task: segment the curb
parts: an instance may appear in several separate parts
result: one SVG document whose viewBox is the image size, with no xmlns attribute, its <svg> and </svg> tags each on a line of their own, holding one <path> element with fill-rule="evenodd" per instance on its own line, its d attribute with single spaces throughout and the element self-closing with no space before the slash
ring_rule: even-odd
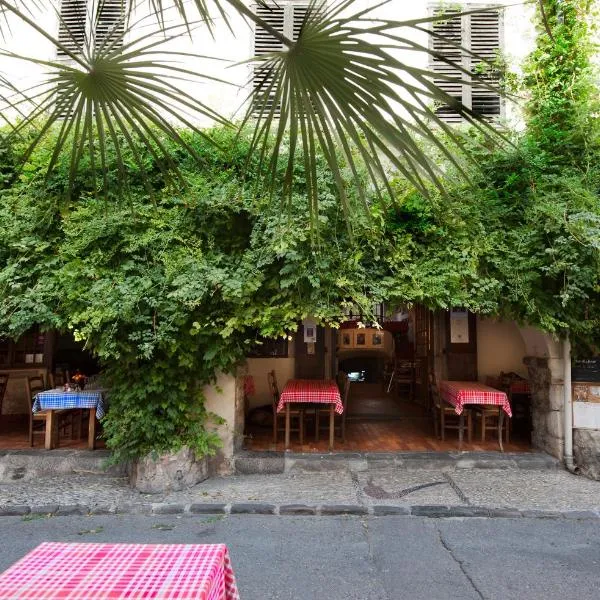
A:
<svg viewBox="0 0 600 600">
<path fill-rule="evenodd" d="M 0 517 L 38 517 L 120 515 L 124 514 L 145 515 L 187 515 L 191 516 L 214 515 L 249 515 L 294 516 L 372 516 L 376 517 L 395 516 L 430 518 L 512 518 L 586 520 L 600 520 L 600 510 L 563 510 L 521 509 L 510 507 L 492 507 L 465 505 L 391 505 L 329 504 L 284 504 L 278 505 L 266 503 L 207 503 L 179 504 L 157 503 L 155 504 L 131 504 L 120 506 L 50 505 L 0 505 Z"/>
</svg>

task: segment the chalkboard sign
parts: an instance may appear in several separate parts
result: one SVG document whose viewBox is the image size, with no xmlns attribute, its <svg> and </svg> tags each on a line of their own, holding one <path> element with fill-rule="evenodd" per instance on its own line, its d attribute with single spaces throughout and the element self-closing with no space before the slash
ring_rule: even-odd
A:
<svg viewBox="0 0 600 600">
<path fill-rule="evenodd" d="M 595 357 L 577 359 L 573 361 L 571 375 L 573 381 L 579 381 L 600 382 L 600 356 Z"/>
</svg>

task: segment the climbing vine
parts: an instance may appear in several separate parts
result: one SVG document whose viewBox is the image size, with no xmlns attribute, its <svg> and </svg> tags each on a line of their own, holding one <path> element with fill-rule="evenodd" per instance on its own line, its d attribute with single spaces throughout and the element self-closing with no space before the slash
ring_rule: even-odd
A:
<svg viewBox="0 0 600 600">
<path fill-rule="evenodd" d="M 377 301 L 420 303 L 433 308 L 465 307 L 480 313 L 500 315 L 561 335 L 568 330 L 580 344 L 600 344 L 600 145 L 598 95 L 591 58 L 591 5 L 581 0 L 545 0 L 537 15 L 538 41 L 526 64 L 522 93 L 527 95 L 525 132 L 513 135 L 511 148 L 485 150 L 475 141 L 471 151 L 474 164 L 468 186 L 447 167 L 447 194 L 420 195 L 402 177 L 390 180 L 390 198 L 366 197 L 371 217 L 355 209 L 351 234 L 336 197 L 336 186 L 324 160 L 317 163 L 320 206 L 318 235 L 309 222 L 302 160 L 294 168 L 291 198 L 260 187 L 259 165 L 247 160 L 249 140 L 222 128 L 210 131 L 218 146 L 191 132 L 183 133 L 201 161 L 201 169 L 174 146 L 170 152 L 179 174 L 170 180 L 154 155 L 140 144 L 138 160 L 130 160 L 127 182 L 121 186 L 107 147 L 106 190 L 82 160 L 70 202 L 63 192 L 69 183 L 69 165 L 59 163 L 48 180 L 45 175 L 52 146 L 51 138 L 32 155 L 24 170 L 17 172 L 11 157 L 21 154 L 16 147 L 0 150 L 0 335 L 17 337 L 34 324 L 71 332 L 100 358 L 111 389 L 111 408 L 105 420 L 106 441 L 118 461 L 189 445 L 200 454 L 211 454 L 219 443 L 205 408 L 202 390 L 221 371 L 232 371 L 260 336 L 284 336 L 295 330 L 297 322 L 310 314 L 325 323 L 339 323 L 348 304 L 366 307 Z M 357 189 L 347 186 L 349 208 L 364 202 Z M 282 155 L 280 167 L 282 178 L 288 165 Z"/>
</svg>

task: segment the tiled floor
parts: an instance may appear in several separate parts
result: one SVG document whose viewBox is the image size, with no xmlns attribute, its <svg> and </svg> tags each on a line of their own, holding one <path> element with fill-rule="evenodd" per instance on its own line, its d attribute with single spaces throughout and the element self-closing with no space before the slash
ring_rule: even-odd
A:
<svg viewBox="0 0 600 600">
<path fill-rule="evenodd" d="M 381 393 L 380 388 L 366 384 L 355 384 L 349 401 L 346 425 L 346 439 L 345 444 L 336 436 L 335 451 L 360 451 L 364 452 L 407 451 L 449 451 L 458 449 L 458 433 L 454 431 L 446 431 L 446 438 L 443 442 L 435 437 L 431 417 L 426 414 L 422 407 L 406 399 L 397 399 Z M 263 450 L 280 451 L 284 449 L 283 432 L 279 433 L 277 445 L 273 444 L 271 427 L 248 426 L 245 446 L 249 450 Z M 322 430 L 319 443 L 314 440 L 314 425 L 308 423 L 303 446 L 299 443 L 298 434 L 292 434 L 291 450 L 297 452 L 328 452 L 328 429 Z M 466 431 L 462 450 L 468 451 L 499 451 L 497 437 L 488 431 L 485 442 L 481 442 L 480 431 L 476 430 L 471 444 L 466 441 Z M 510 443 L 503 445 L 506 452 L 521 452 L 531 450 L 529 441 L 523 434 L 513 433 Z"/>
<path fill-rule="evenodd" d="M 28 424 L 25 416 L 25 419 L 3 416 L 0 426 L 0 450 L 12 450 L 29 449 Z M 66 435 L 61 434 L 59 438 L 59 448 L 87 449 L 87 437 L 79 439 L 71 439 L 68 431 Z M 44 445 L 44 434 L 40 432 L 34 435 L 34 449 L 43 449 Z M 97 440 L 96 444 L 98 448 L 104 448 L 103 440 Z"/>
</svg>

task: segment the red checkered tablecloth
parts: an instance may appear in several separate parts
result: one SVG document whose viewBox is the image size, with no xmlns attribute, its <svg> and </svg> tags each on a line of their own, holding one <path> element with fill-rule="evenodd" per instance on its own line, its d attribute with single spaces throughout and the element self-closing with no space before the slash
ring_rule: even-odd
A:
<svg viewBox="0 0 600 600">
<path fill-rule="evenodd" d="M 339 414 L 343 413 L 343 406 L 340 393 L 337 384 L 332 380 L 312 380 L 294 379 L 287 382 L 281 394 L 277 408 L 278 413 L 283 411 L 286 403 L 312 403 L 335 404 L 335 412 Z"/>
<path fill-rule="evenodd" d="M 455 409 L 456 414 L 461 415 L 465 404 L 491 405 L 500 405 L 508 416 L 512 418 L 512 413 L 509 401 L 506 393 L 502 391 L 482 384 L 478 382 L 468 381 L 441 381 L 439 385 L 439 391 L 442 398 L 456 408 Z"/>
<path fill-rule="evenodd" d="M 226 545 L 221 544 L 210 545 L 190 544 L 113 544 L 91 543 L 43 543 L 0 575 L 0 599 L 89 600 L 143 599 L 166 600 L 240 600 Z"/>
</svg>

